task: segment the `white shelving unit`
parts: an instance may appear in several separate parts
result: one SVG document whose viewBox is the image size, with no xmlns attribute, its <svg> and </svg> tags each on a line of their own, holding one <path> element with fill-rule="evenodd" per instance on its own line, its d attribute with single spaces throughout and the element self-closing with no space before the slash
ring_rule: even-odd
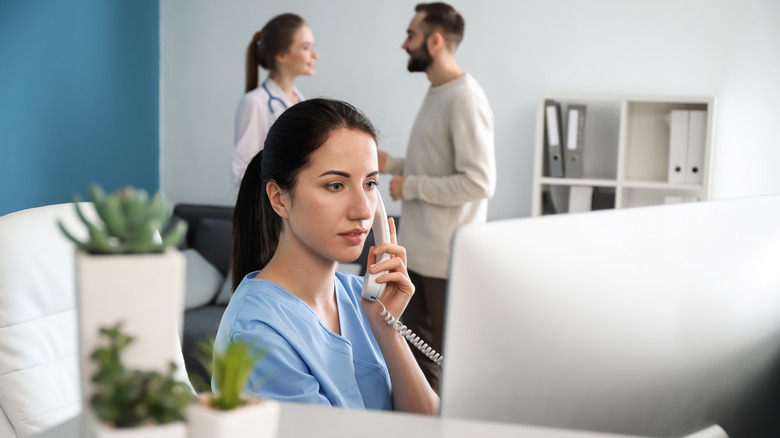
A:
<svg viewBox="0 0 780 438">
<path fill-rule="evenodd" d="M 563 94 L 542 95 L 538 101 L 535 140 L 532 203 L 532 216 L 543 215 L 543 193 L 553 191 L 567 201 L 569 189 L 575 186 L 593 187 L 608 199 L 614 194 L 613 209 L 662 204 L 672 197 L 684 201 L 709 200 L 715 106 L 715 97 Z M 560 103 L 564 135 L 566 131 L 566 110 L 569 104 L 586 104 L 582 178 L 557 178 L 546 176 L 545 155 L 545 102 L 551 100 Z M 706 110 L 706 126 L 702 182 L 697 184 L 669 183 L 669 158 L 670 129 L 666 116 L 673 110 Z"/>
</svg>

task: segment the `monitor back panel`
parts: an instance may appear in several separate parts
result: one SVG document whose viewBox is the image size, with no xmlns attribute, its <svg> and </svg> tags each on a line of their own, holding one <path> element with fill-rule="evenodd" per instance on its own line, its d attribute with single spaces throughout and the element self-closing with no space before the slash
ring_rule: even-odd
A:
<svg viewBox="0 0 780 438">
<path fill-rule="evenodd" d="M 651 436 L 680 436 L 717 423 L 733 437 L 777 433 L 780 414 L 780 223 L 780 196 L 773 196 L 499 221 L 464 227 L 454 239 L 448 300 L 442 391 L 442 416 L 457 417 Z"/>
</svg>

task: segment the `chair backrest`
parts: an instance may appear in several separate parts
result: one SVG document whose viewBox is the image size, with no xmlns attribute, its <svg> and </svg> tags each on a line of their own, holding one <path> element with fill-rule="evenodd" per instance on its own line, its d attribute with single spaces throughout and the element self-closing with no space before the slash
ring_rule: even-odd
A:
<svg viewBox="0 0 780 438">
<path fill-rule="evenodd" d="M 77 304 L 75 291 L 74 245 L 63 236 L 56 223 L 60 218 L 69 230 L 81 229 L 72 204 L 59 204 L 25 210 L 0 217 L 0 405 L 18 437 L 33 436 L 50 427 L 77 415 L 81 411 L 78 360 Z M 0 437 L 12 436 L 6 422 L 5 431 L 0 424 Z"/>
</svg>

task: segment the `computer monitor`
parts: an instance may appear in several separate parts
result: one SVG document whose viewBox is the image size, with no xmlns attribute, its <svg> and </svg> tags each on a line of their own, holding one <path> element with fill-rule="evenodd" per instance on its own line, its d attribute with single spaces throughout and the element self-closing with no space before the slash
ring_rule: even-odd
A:
<svg viewBox="0 0 780 438">
<path fill-rule="evenodd" d="M 780 195 L 497 221 L 464 227 L 454 238 L 447 307 L 442 389 L 441 416 L 661 437 L 682 436 L 717 423 L 733 438 L 780 435 Z"/>
</svg>

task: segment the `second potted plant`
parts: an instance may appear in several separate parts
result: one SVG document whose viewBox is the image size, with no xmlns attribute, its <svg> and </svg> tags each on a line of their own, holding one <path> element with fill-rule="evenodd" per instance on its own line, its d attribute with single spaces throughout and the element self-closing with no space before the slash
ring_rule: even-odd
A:
<svg viewBox="0 0 780 438">
<path fill-rule="evenodd" d="M 239 341 L 230 343 L 225 350 L 215 350 L 213 341 L 201 343 L 201 361 L 213 378 L 217 392 L 206 391 L 200 395 L 197 402 L 189 406 L 186 414 L 189 431 L 189 438 L 216 438 L 240 436 L 250 429 L 254 438 L 274 438 L 277 433 L 280 408 L 278 402 L 249 395 L 245 390 L 255 365 L 265 354 L 265 350 L 259 350 L 253 345 L 247 342 Z"/>
<path fill-rule="evenodd" d="M 188 385 L 173 378 L 177 366 L 171 362 L 166 373 L 147 370 L 131 369 L 126 366 L 121 356 L 124 351 L 135 339 L 124 333 L 121 322 L 109 327 L 104 327 L 99 330 L 104 344 L 99 346 L 92 352 L 90 358 L 96 365 L 96 371 L 92 378 L 94 391 L 89 398 L 89 414 L 93 419 L 94 435 L 99 438 L 185 438 L 187 430 L 185 423 L 184 409 L 191 401 L 193 396 Z"/>
</svg>

